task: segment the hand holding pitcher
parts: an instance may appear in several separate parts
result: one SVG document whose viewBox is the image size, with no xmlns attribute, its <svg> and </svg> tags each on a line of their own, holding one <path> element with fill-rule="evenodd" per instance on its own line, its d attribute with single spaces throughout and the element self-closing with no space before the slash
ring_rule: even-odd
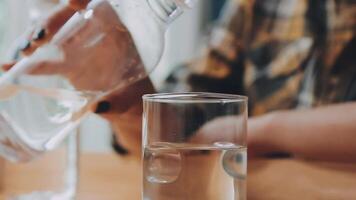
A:
<svg viewBox="0 0 356 200">
<path fill-rule="evenodd" d="M 4 125 L 1 132 L 6 135 L 0 143 L 6 150 L 0 153 L 12 160 L 29 160 L 44 152 L 54 148 L 58 145 L 91 109 L 92 105 L 107 95 L 121 92 L 130 85 L 145 77 L 157 65 L 163 50 L 164 33 L 169 23 L 183 12 L 185 3 L 181 1 L 157 1 L 133 0 L 115 1 L 95 0 L 90 2 L 86 9 L 77 12 L 45 43 L 37 42 L 38 48 L 30 55 L 22 59 L 8 70 L 0 79 L 0 90 L 2 94 L 0 120 Z M 24 111 L 21 115 L 14 111 L 13 107 L 19 108 Z M 21 103 L 25 101 L 31 103 L 31 108 Z M 62 84 L 49 84 L 53 82 Z"/>
</svg>

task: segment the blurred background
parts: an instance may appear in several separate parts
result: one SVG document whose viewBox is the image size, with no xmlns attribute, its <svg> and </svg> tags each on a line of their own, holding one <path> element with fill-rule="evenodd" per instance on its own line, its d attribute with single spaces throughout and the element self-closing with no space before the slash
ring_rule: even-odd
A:
<svg viewBox="0 0 356 200">
<path fill-rule="evenodd" d="M 152 80 L 157 88 L 160 88 L 163 82 L 174 68 L 179 65 L 198 56 L 200 54 L 210 29 L 218 18 L 220 12 L 226 0 L 205 0 L 198 1 L 194 9 L 188 11 L 181 16 L 169 29 L 166 36 L 166 47 L 161 61 L 155 70 L 151 75 Z M 37 21 L 39 17 L 47 12 L 58 3 L 62 3 L 66 0 L 0 0 L 0 63 L 10 60 L 14 57 L 15 48 L 20 41 L 16 39 L 25 33 L 29 26 Z M 93 114 L 86 119 L 80 126 L 81 138 L 80 142 L 82 151 L 99 152 L 103 152 L 112 151 L 111 144 L 112 131 L 109 124 L 104 120 Z"/>
</svg>

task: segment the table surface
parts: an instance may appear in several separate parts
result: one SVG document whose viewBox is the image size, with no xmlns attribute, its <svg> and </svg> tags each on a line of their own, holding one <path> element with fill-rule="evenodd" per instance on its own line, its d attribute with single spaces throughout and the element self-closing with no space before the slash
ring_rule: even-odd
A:
<svg viewBox="0 0 356 200">
<path fill-rule="evenodd" d="M 339 200 L 343 199 L 348 200 L 356 199 L 356 164 L 349 164 L 317 162 L 289 159 L 260 159 L 249 161 L 248 178 L 248 199 L 278 200 L 279 199 L 287 200 L 300 199 L 332 199 Z M 131 200 L 140 199 L 141 187 L 141 162 L 132 158 L 118 156 L 112 153 L 82 153 L 80 157 L 80 178 L 78 196 L 78 200 L 109 200 L 126 199 Z M 16 164 L 6 163 L 3 171 L 4 175 L 1 185 L 0 199 L 4 199 L 10 195 L 33 190 L 36 188 L 51 187 L 60 180 L 62 171 L 59 162 L 63 161 L 53 152 L 36 161 L 28 164 Z"/>
</svg>

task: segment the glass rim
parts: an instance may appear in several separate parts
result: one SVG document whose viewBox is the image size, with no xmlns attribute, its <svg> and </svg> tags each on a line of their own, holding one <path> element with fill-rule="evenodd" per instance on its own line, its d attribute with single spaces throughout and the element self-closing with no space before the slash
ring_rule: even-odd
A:
<svg viewBox="0 0 356 200">
<path fill-rule="evenodd" d="M 143 95 L 142 99 L 146 102 L 167 103 L 247 103 L 249 97 L 245 96 L 232 94 L 217 93 L 203 92 L 175 92 L 173 93 L 161 93 L 149 94 Z"/>
</svg>

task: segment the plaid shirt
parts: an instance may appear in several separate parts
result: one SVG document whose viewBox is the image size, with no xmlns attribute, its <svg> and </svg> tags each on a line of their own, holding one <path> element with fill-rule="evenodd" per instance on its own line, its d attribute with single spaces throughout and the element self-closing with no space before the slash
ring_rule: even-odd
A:
<svg viewBox="0 0 356 200">
<path fill-rule="evenodd" d="M 313 107 L 332 103 L 356 100 L 356 43 L 355 39 L 356 21 L 356 0 L 230 0 L 225 6 L 223 13 L 217 27 L 212 32 L 209 46 L 204 57 L 195 61 L 187 67 L 181 68 L 174 72 L 167 81 L 168 86 L 174 86 L 174 91 L 202 91 L 244 94 L 249 96 L 252 114 L 256 115 L 279 109 L 289 109 L 299 107 Z"/>
</svg>

